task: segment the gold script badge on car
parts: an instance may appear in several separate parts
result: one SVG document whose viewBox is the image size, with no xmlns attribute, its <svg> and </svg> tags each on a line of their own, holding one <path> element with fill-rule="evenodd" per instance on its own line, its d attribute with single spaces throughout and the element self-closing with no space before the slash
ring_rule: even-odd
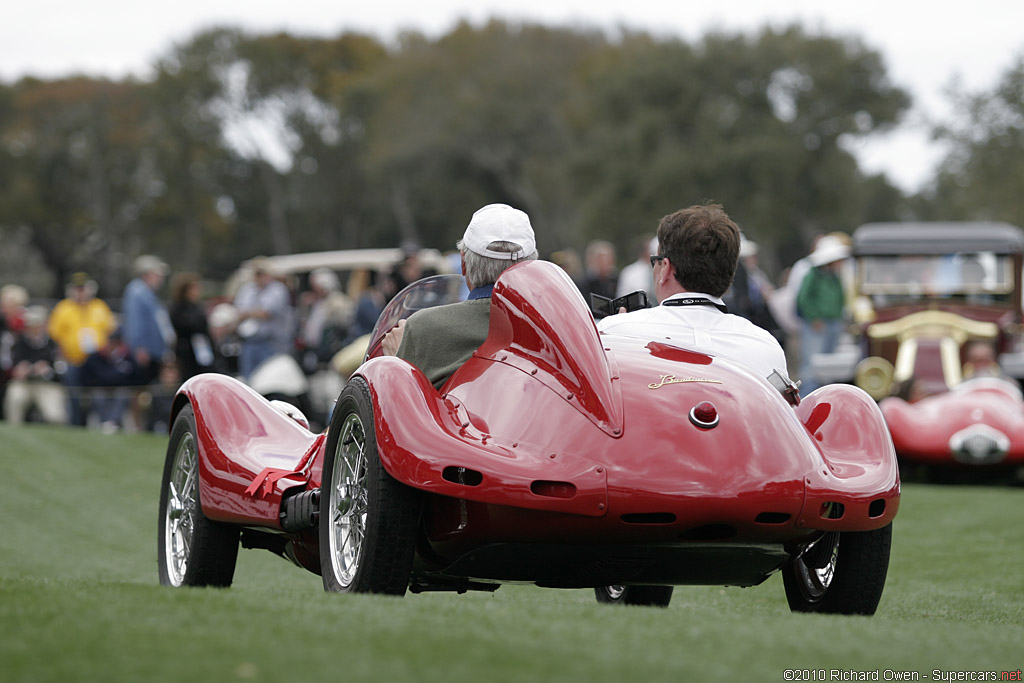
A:
<svg viewBox="0 0 1024 683">
<path fill-rule="evenodd" d="M 708 378 L 690 377 L 677 377 L 671 373 L 667 375 L 661 375 L 659 381 L 648 385 L 648 389 L 657 389 L 666 385 L 685 383 L 708 383 L 721 384 L 720 380 Z"/>
</svg>

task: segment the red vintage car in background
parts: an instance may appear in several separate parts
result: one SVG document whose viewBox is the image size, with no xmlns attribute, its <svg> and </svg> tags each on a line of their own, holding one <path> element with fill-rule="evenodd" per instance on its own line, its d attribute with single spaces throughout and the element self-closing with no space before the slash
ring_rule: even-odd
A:
<svg viewBox="0 0 1024 683">
<path fill-rule="evenodd" d="M 962 477 L 971 469 L 973 473 L 1008 474 L 1016 468 L 1024 467 L 1024 402 L 1018 383 L 995 377 L 980 377 L 962 382 L 949 391 L 910 402 L 898 397 L 883 398 L 880 407 L 889 426 L 897 452 L 907 465 L 921 465 L 928 469 L 928 473 L 955 479 L 958 471 Z"/>
<path fill-rule="evenodd" d="M 160 500 L 159 571 L 163 585 L 230 585 L 239 546 L 268 549 L 323 577 L 325 590 L 397 594 L 434 590 L 493 590 L 506 581 L 558 588 L 593 588 L 599 601 L 667 606 L 675 585 L 700 584 L 752 586 L 781 570 L 790 607 L 795 610 L 871 614 L 879 602 L 887 573 L 892 521 L 899 507 L 900 483 L 892 443 L 876 402 L 849 384 L 824 387 L 801 401 L 788 379 L 756 377 L 743 367 L 672 343 L 600 334 L 578 290 L 558 266 L 534 261 L 507 269 L 494 287 L 489 338 L 438 392 L 417 368 L 395 357 L 378 357 L 381 337 L 397 320 L 424 306 L 447 302 L 460 281 L 450 275 L 422 280 L 395 298 L 381 317 L 366 361 L 342 390 L 326 432 L 314 434 L 236 380 L 208 374 L 191 379 L 177 393 Z"/>
</svg>

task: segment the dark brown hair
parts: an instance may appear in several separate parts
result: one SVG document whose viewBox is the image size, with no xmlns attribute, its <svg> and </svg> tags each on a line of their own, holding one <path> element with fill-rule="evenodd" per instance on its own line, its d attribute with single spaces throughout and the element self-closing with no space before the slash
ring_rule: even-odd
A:
<svg viewBox="0 0 1024 683">
<path fill-rule="evenodd" d="M 693 292 L 700 292 L 721 298 L 732 283 L 738 261 L 740 238 L 740 230 L 718 204 L 692 206 L 675 212 L 661 219 L 658 230 L 659 253 L 667 257 L 674 267 L 676 279 L 685 290 Z"/>
<path fill-rule="evenodd" d="M 200 278 L 197 273 L 187 272 L 177 273 L 173 278 L 171 287 L 172 301 L 176 303 L 182 302 L 186 300 L 189 287 L 200 282 Z"/>
</svg>

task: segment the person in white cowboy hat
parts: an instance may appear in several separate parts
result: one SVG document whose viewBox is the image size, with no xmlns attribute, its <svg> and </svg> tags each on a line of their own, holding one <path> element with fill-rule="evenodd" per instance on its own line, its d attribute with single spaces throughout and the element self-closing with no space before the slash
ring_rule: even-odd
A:
<svg viewBox="0 0 1024 683">
<path fill-rule="evenodd" d="M 528 214 L 505 204 L 490 204 L 476 211 L 472 217 L 462 239 L 456 245 L 461 254 L 462 272 L 470 292 L 466 301 L 423 309 L 401 322 L 385 336 L 383 345 L 384 353 L 397 356 L 419 367 L 438 390 L 486 339 L 489 327 L 490 300 L 495 282 L 503 271 L 520 262 L 535 260 L 537 256 L 535 236 Z"/>
<path fill-rule="evenodd" d="M 850 254 L 850 245 L 839 236 L 830 234 L 822 237 L 809 257 L 811 267 L 801 282 L 797 297 L 797 309 L 801 326 L 800 349 L 801 365 L 800 369 L 801 393 L 806 394 L 821 386 L 821 380 L 813 374 L 812 361 L 817 354 L 834 352 L 838 344 L 845 313 L 845 296 L 840 271 L 842 264 Z"/>
</svg>

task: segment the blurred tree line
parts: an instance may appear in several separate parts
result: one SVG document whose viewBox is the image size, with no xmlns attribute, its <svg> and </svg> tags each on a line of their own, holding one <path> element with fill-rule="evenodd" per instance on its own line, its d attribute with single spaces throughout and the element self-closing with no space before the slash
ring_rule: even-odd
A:
<svg viewBox="0 0 1024 683">
<path fill-rule="evenodd" d="M 893 127 L 911 105 L 907 93 L 890 82 L 881 56 L 854 38 L 807 34 L 800 26 L 743 34 L 712 33 L 693 43 L 636 32 L 610 36 L 600 31 L 495 21 L 481 26 L 462 24 L 436 40 L 411 32 L 389 46 L 368 35 L 348 33 L 331 38 L 249 34 L 229 27 L 203 32 L 159 58 L 149 79 L 114 81 L 77 76 L 48 81 L 29 78 L 0 86 L 0 227 L 2 280 L 28 283 L 38 295 L 58 295 L 70 272 L 88 269 L 110 294 L 130 279 L 129 264 L 140 252 L 158 253 L 175 267 L 223 280 L 241 260 L 253 255 L 410 244 L 452 249 L 473 210 L 489 202 L 508 202 L 531 214 L 542 254 L 602 237 L 619 245 L 621 265 L 632 259 L 636 236 L 652 233 L 660 216 L 698 201 L 719 201 L 762 249 L 762 262 L 771 273 L 804 255 L 813 233 L 854 228 L 865 221 L 923 217 L 1004 219 L 1024 224 L 1016 179 L 1024 158 L 1024 67 L 1018 63 L 995 94 L 963 96 L 960 122 L 938 131 L 954 149 L 929 195 L 907 197 L 880 176 L 865 176 L 849 150 L 854 141 Z"/>
</svg>

